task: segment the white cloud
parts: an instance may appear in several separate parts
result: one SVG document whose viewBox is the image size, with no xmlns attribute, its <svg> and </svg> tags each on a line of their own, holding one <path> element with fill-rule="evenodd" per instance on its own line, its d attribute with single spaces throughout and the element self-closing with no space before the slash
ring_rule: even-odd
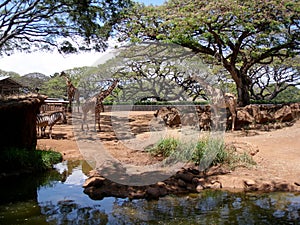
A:
<svg viewBox="0 0 300 225">
<path fill-rule="evenodd" d="M 60 72 L 64 70 L 71 69 L 75 67 L 91 66 L 103 56 L 107 53 L 95 53 L 95 52 L 76 54 L 66 55 L 62 55 L 57 52 L 50 53 L 48 52 L 36 52 L 29 54 L 21 53 L 17 53 L 10 56 L 7 56 L 0 58 L 0 69 L 2 70 L 15 72 L 21 75 L 24 75 L 33 72 L 38 72 L 42 73 L 46 75 L 51 75 L 56 72 Z"/>
</svg>

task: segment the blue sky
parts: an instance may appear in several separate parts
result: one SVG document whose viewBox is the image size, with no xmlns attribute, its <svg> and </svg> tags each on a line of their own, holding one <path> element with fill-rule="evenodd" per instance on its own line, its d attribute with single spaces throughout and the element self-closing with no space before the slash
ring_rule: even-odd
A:
<svg viewBox="0 0 300 225">
<path fill-rule="evenodd" d="M 145 4 L 146 5 L 151 5 L 149 4 L 156 5 L 160 5 L 164 3 L 166 1 L 162 0 L 136 0 L 137 2 L 141 2 Z"/>
<path fill-rule="evenodd" d="M 29 73 L 36 72 L 42 73 L 46 75 L 51 75 L 57 72 L 60 72 L 64 70 L 71 69 L 75 67 L 90 66 L 94 65 L 100 58 L 105 57 L 105 53 L 87 53 L 67 55 L 62 55 L 57 52 L 50 53 L 50 52 L 37 52 L 29 54 L 22 53 L 18 53 L 8 56 L 0 57 L 0 69 L 6 71 L 12 71 L 17 73 L 21 75 L 21 76 Z M 141 2 L 147 5 L 159 5 L 163 4 L 166 0 L 136 0 L 137 2 Z"/>
</svg>

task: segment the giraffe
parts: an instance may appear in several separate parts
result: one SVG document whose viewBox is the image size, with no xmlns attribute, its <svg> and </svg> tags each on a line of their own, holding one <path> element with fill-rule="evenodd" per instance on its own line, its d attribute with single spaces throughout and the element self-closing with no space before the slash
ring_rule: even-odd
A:
<svg viewBox="0 0 300 225">
<path fill-rule="evenodd" d="M 232 119 L 232 123 L 231 130 L 234 131 L 235 129 L 235 123 L 237 116 L 237 100 L 235 95 L 231 93 L 225 93 L 224 95 L 225 107 L 228 108 L 231 114 Z"/>
<path fill-rule="evenodd" d="M 79 113 L 79 106 L 80 102 L 79 99 L 80 95 L 78 89 L 72 84 L 70 79 L 64 71 L 62 71 L 60 75 L 60 76 L 65 78 L 67 87 L 67 93 L 68 97 L 69 105 L 68 111 L 71 112 L 72 110 L 72 101 L 75 99 L 77 103 L 77 109 Z"/>
<path fill-rule="evenodd" d="M 225 93 L 222 91 L 218 89 L 214 89 L 214 88 L 208 86 L 207 88 L 208 92 L 210 95 L 214 104 L 214 108 L 218 109 L 223 108 L 228 109 L 231 115 L 232 121 L 231 127 L 231 131 L 234 131 L 235 129 L 235 124 L 237 116 L 237 100 L 235 95 L 231 93 Z M 218 118 L 216 118 L 214 119 L 218 120 Z"/>
<path fill-rule="evenodd" d="M 229 110 L 231 114 L 232 119 L 232 123 L 231 130 L 234 131 L 235 129 L 235 124 L 237 116 L 237 100 L 235 95 L 231 93 L 224 93 L 222 90 L 215 88 L 208 83 L 204 80 L 195 74 L 189 78 L 197 82 L 202 85 L 204 89 L 209 95 L 211 99 L 213 104 L 212 107 L 216 109 L 221 108 L 225 108 Z M 220 118 L 214 118 L 217 120 Z"/>
<path fill-rule="evenodd" d="M 117 80 L 113 80 L 112 84 L 108 88 L 107 90 L 101 91 L 100 92 L 100 93 L 94 96 L 84 103 L 82 107 L 83 114 L 82 125 L 82 131 L 83 129 L 83 123 L 87 123 L 86 122 L 87 113 L 94 107 L 95 111 L 95 129 L 97 124 L 98 128 L 98 131 L 101 131 L 100 120 L 100 113 L 103 112 L 104 112 L 103 100 L 112 93 L 112 92 L 117 85 L 119 81 L 119 80 L 115 79 Z M 88 124 L 87 127 L 88 129 Z"/>
</svg>

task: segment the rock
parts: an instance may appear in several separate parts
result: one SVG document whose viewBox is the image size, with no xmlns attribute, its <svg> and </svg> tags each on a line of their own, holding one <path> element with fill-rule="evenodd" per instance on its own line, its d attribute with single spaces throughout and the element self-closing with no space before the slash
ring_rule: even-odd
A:
<svg viewBox="0 0 300 225">
<path fill-rule="evenodd" d="M 198 117 L 196 113 L 183 113 L 185 114 L 181 115 L 181 118 L 180 118 L 182 126 L 195 126 L 198 122 Z"/>
<path fill-rule="evenodd" d="M 181 187 L 186 187 L 187 185 L 183 180 L 179 179 L 178 180 L 178 186 Z"/>
<path fill-rule="evenodd" d="M 261 114 L 260 121 L 257 122 L 263 124 L 273 122 L 274 120 L 273 116 L 271 115 L 266 111 L 261 111 L 260 116 Z"/>
<path fill-rule="evenodd" d="M 254 122 L 255 121 L 254 117 L 249 114 L 246 110 L 242 109 L 242 110 L 237 111 L 237 118 L 239 122 L 240 123 L 245 124 L 249 124 Z"/>
<path fill-rule="evenodd" d="M 274 188 L 271 182 L 270 182 L 264 181 L 266 182 L 263 182 L 257 185 L 258 190 L 261 191 L 267 191 L 265 192 L 273 191 L 274 189 Z"/>
<path fill-rule="evenodd" d="M 155 117 L 159 117 L 164 121 L 166 125 L 170 127 L 179 126 L 181 123 L 179 112 L 175 107 L 174 107 L 166 106 L 168 107 L 163 107 L 156 111 L 154 114 Z"/>
<path fill-rule="evenodd" d="M 186 170 L 194 175 L 199 175 L 200 173 L 201 172 L 197 169 L 192 168 L 188 168 L 188 170 Z"/>
<path fill-rule="evenodd" d="M 87 179 L 83 185 L 83 188 L 92 187 L 90 186 L 98 187 L 102 186 L 104 182 L 106 179 L 102 177 L 91 177 Z"/>
<path fill-rule="evenodd" d="M 166 185 L 166 183 L 164 182 L 157 182 L 157 185 L 161 187 L 165 187 Z"/>
<path fill-rule="evenodd" d="M 167 195 L 167 190 L 163 189 L 159 187 L 148 187 L 146 190 L 145 198 L 149 200 L 151 199 L 152 201 L 152 199 L 156 200 L 160 198 L 158 197 L 162 197 L 166 195 Z"/>
<path fill-rule="evenodd" d="M 299 119 L 300 117 L 300 103 L 293 103 L 290 105 L 292 112 L 293 118 L 295 119 Z"/>
<path fill-rule="evenodd" d="M 257 183 L 253 180 L 249 179 L 244 179 L 246 180 L 243 180 L 245 185 L 248 186 L 252 186 L 256 184 Z"/>
<path fill-rule="evenodd" d="M 233 189 L 244 190 L 245 185 L 241 177 L 229 176 L 227 176 L 223 177 L 221 176 L 218 178 L 220 183 L 222 184 L 222 189 L 233 190 Z"/>
<path fill-rule="evenodd" d="M 169 127 L 175 127 L 180 125 L 181 123 L 180 115 L 179 114 L 175 114 L 171 113 L 173 114 L 168 114 L 167 120 L 166 123 Z"/>
<path fill-rule="evenodd" d="M 196 187 L 196 191 L 199 192 L 200 192 L 205 188 L 200 184 L 199 183 Z"/>
<path fill-rule="evenodd" d="M 192 183 L 192 181 L 194 177 L 194 175 L 190 173 L 177 173 L 175 176 L 176 179 L 180 179 L 186 182 L 191 183 Z"/>
<path fill-rule="evenodd" d="M 274 125 L 274 129 L 281 129 L 282 128 L 282 124 L 278 122 L 275 122 Z"/>
<path fill-rule="evenodd" d="M 198 115 L 199 119 L 199 126 L 200 130 L 207 131 L 209 131 L 211 127 L 211 113 L 209 112 L 204 112 Z"/>
<path fill-rule="evenodd" d="M 284 105 L 284 106 L 275 112 L 274 116 L 275 120 L 282 122 L 288 121 L 292 121 L 294 119 L 293 116 L 292 111 L 290 106 L 286 105 Z"/>
<path fill-rule="evenodd" d="M 192 179 L 192 183 L 194 184 L 198 184 L 199 182 L 199 178 L 195 177 Z"/>
<path fill-rule="evenodd" d="M 215 182 L 215 183 L 207 185 L 206 187 L 212 189 L 221 189 L 222 188 L 222 184 L 218 181 Z"/>
<path fill-rule="evenodd" d="M 135 192 L 134 191 L 129 193 L 128 197 L 130 198 L 128 199 L 141 199 L 145 198 L 146 192 L 141 190 L 139 190 Z"/>
</svg>

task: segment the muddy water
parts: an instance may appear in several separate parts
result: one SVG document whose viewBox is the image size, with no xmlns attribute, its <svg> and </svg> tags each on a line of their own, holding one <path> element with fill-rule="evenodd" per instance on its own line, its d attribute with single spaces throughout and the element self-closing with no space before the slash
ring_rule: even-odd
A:
<svg viewBox="0 0 300 225">
<path fill-rule="evenodd" d="M 0 224 L 106 224 L 219 224 L 300 224 L 300 195 L 289 193 L 271 193 L 267 194 L 251 193 L 234 193 L 219 191 L 204 191 L 199 194 L 193 194 L 186 196 L 168 196 L 157 201 L 135 200 L 112 198 L 106 198 L 100 201 L 94 201 L 84 194 L 82 185 L 90 168 L 83 160 L 74 162 L 64 162 L 56 165 L 56 170 L 41 175 L 12 177 L 1 180 L 0 191 Z"/>
</svg>

